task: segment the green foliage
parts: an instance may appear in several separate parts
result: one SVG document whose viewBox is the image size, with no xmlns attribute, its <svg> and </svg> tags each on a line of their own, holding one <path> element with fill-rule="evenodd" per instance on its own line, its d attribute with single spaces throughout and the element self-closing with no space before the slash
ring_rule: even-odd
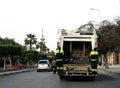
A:
<svg viewBox="0 0 120 88">
<path fill-rule="evenodd" d="M 0 55 L 1 57 L 9 55 L 8 54 L 8 47 L 6 45 L 0 44 Z"/>
<path fill-rule="evenodd" d="M 27 61 L 31 60 L 35 62 L 37 61 L 39 57 L 38 56 L 38 51 L 30 50 L 26 51 L 23 51 L 23 56 L 25 59 L 25 61 Z M 29 59 L 30 54 L 31 56 Z"/>
<path fill-rule="evenodd" d="M 32 50 L 32 45 L 37 43 L 37 40 L 35 35 L 33 34 L 29 34 L 28 33 L 27 38 L 26 37 L 24 41 L 26 45 L 30 45 L 30 50 Z"/>
<path fill-rule="evenodd" d="M 36 48 L 41 50 L 39 51 L 44 54 L 44 52 L 45 54 L 47 50 L 49 50 L 43 42 L 39 42 L 36 44 Z"/>
<path fill-rule="evenodd" d="M 45 54 L 39 53 L 39 57 L 38 60 L 43 59 L 47 59 L 47 55 Z"/>
<path fill-rule="evenodd" d="M 27 53 L 25 58 L 27 62 L 29 61 L 33 61 L 33 60 L 35 57 L 34 53 Z"/>
<path fill-rule="evenodd" d="M 50 51 L 52 52 L 48 52 L 47 56 L 50 61 L 52 61 L 55 57 L 54 51 Z"/>
<path fill-rule="evenodd" d="M 6 38 L 8 37 L 4 38 L 0 37 L 0 44 L 8 44 L 13 45 L 17 45 L 22 46 L 20 44 L 14 41 L 14 39 Z"/>
<path fill-rule="evenodd" d="M 105 20 L 105 21 L 102 22 L 100 27 L 99 28 L 97 32 L 98 40 L 98 49 L 100 54 L 105 54 L 109 52 L 120 51 L 120 23 L 119 25 L 120 20 L 118 20 L 113 23 Z"/>
<path fill-rule="evenodd" d="M 17 61 L 21 62 L 21 56 L 17 55 L 14 55 L 12 61 L 14 63 L 19 62 Z"/>
<path fill-rule="evenodd" d="M 22 50 L 21 46 L 15 45 L 4 44 L 0 44 L 0 56 L 4 57 L 5 56 L 13 55 L 17 54 L 21 54 L 21 50 Z"/>
</svg>

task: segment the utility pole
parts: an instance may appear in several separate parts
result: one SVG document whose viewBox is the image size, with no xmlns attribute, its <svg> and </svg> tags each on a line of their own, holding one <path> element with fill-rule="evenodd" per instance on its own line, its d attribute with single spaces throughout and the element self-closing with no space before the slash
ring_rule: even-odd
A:
<svg viewBox="0 0 120 88">
<path fill-rule="evenodd" d="M 98 12 L 99 14 L 99 23 L 101 23 L 101 13 L 100 9 L 89 8 L 91 9 L 89 10 L 93 10 Z"/>
</svg>

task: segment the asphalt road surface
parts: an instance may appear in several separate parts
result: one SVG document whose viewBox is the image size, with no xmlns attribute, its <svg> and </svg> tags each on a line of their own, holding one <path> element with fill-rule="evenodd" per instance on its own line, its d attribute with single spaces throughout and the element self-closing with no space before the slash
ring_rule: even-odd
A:
<svg viewBox="0 0 120 88">
<path fill-rule="evenodd" d="M 52 72 L 43 72 L 29 71 L 31 72 L 26 72 L 14 74 L 8 75 L 0 76 L 0 88 L 120 88 L 120 75 L 112 74 L 101 72 L 100 71 L 98 75 L 95 80 L 96 81 L 93 81 L 82 78 L 77 77 L 75 78 L 64 80 L 60 80 L 57 74 L 53 74 Z"/>
</svg>

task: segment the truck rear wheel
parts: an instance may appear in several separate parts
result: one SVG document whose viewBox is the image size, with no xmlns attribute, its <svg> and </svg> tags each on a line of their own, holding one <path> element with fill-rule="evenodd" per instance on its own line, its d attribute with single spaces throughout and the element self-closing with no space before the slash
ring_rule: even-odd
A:
<svg viewBox="0 0 120 88">
<path fill-rule="evenodd" d="M 95 76 L 92 76 L 91 79 L 93 82 L 95 80 Z"/>
<path fill-rule="evenodd" d="M 59 76 L 59 77 L 61 80 L 65 78 L 64 76 L 60 75 Z"/>
</svg>

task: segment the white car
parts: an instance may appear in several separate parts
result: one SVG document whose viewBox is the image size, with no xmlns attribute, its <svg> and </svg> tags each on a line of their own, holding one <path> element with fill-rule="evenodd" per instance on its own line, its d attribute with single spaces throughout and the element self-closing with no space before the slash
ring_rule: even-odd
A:
<svg viewBox="0 0 120 88">
<path fill-rule="evenodd" d="M 51 71 L 51 66 L 49 60 L 39 60 L 38 63 L 37 68 L 37 72 L 44 70 Z"/>
</svg>

